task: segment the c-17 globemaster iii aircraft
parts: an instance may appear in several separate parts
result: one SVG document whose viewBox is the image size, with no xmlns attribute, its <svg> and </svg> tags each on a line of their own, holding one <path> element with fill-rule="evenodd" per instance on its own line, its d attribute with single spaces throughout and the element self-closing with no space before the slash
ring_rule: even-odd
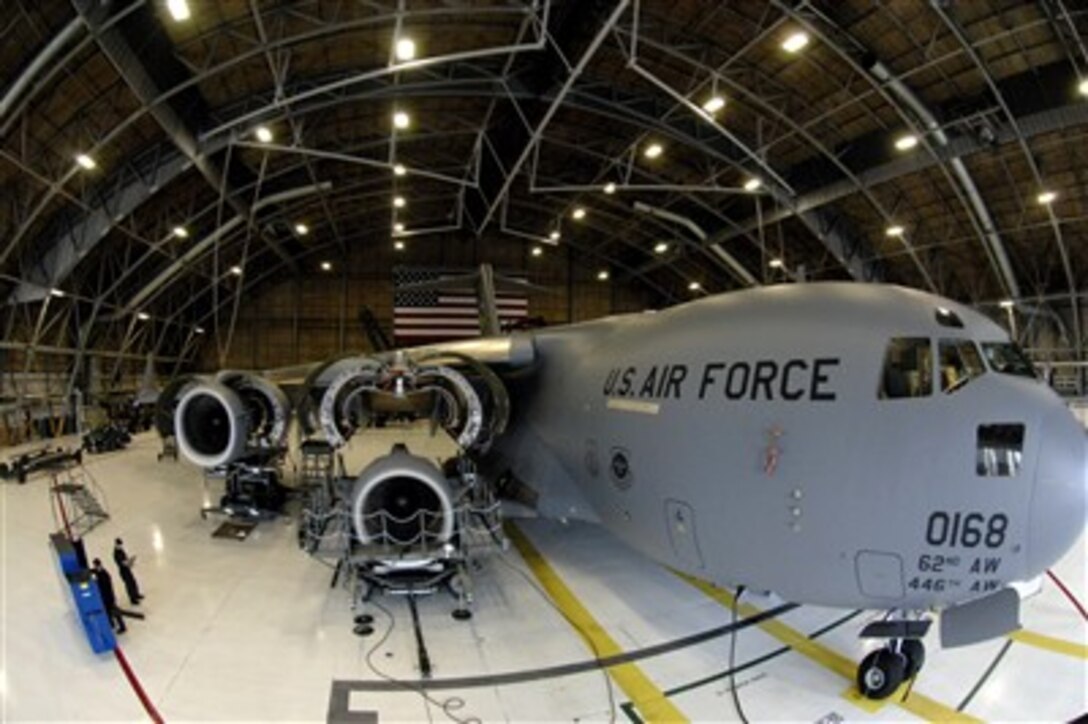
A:
<svg viewBox="0 0 1088 724">
<path fill-rule="evenodd" d="M 634 548 L 664 565 L 715 583 L 771 592 L 793 602 L 887 611 L 861 634 L 887 640 L 858 667 L 858 688 L 873 699 L 887 696 L 922 666 L 930 613 L 939 611 L 943 646 L 965 645 L 1016 629 L 1020 597 L 1009 584 L 1038 577 L 1070 548 L 1085 528 L 1088 458 L 1085 431 L 998 325 L 966 306 L 916 290 L 876 284 L 814 283 L 776 286 L 712 296 L 673 308 L 369 358 L 346 358 L 311 369 L 295 406 L 301 426 L 338 446 L 369 418 L 404 411 L 440 418 L 470 462 L 441 469 L 399 447 L 361 472 L 350 495 L 355 534 L 363 545 L 399 533 L 416 545 L 457 541 L 455 508 L 486 470 L 504 473 L 541 515 L 596 521 Z M 231 372 L 219 382 L 191 381 L 172 393 L 180 451 L 200 465 L 220 465 L 282 434 L 286 412 L 265 378 Z"/>
</svg>

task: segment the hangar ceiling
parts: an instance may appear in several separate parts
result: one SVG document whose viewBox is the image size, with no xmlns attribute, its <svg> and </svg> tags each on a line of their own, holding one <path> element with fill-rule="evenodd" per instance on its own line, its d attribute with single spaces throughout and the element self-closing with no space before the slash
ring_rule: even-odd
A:
<svg viewBox="0 0 1088 724">
<path fill-rule="evenodd" d="M 422 2 L 131 0 L 11 0 L 2 7 L 0 147 L 0 320 L 8 349 L 31 346 L 79 355 L 87 345 L 133 354 L 191 355 L 202 323 L 257 287 L 316 272 L 320 258 L 379 245 L 484 238 L 522 247 L 564 245 L 586 266 L 611 270 L 610 283 L 641 286 L 662 304 L 784 278 L 882 280 L 928 289 L 996 312 L 1002 301 L 1056 328 L 1069 357 L 1084 358 L 1082 310 L 1088 266 L 1088 7 L 1072 2 L 861 0 L 808 2 L 613 0 Z M 398 59 L 397 40 L 414 40 L 414 58 Z"/>
</svg>

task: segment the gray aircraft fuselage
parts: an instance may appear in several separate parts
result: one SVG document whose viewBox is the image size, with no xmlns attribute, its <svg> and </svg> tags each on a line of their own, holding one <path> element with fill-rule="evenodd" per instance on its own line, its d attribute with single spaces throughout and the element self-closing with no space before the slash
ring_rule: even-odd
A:
<svg viewBox="0 0 1088 724">
<path fill-rule="evenodd" d="M 915 290 L 879 285 L 820 283 L 769 287 L 708 298 L 659 312 L 623 316 L 533 332 L 534 366 L 508 376 L 515 417 L 496 450 L 520 478 L 539 491 L 543 513 L 597 520 L 634 548 L 664 564 L 719 583 L 773 591 L 788 600 L 843 607 L 922 609 L 969 600 L 1041 574 L 1067 551 L 1084 529 L 1087 476 L 1085 431 L 1054 392 L 1035 379 L 997 371 L 995 364 L 950 390 L 942 390 L 941 342 L 1009 345 L 1006 332 L 968 307 Z M 915 398 L 882 395 L 886 351 L 892 339 L 929 340 L 931 379 Z M 1004 465 L 983 475 L 983 448 L 995 443 Z M 1008 432 L 1022 425 L 1022 439 L 1009 443 Z M 940 323 L 951 314 L 962 326 Z"/>
</svg>

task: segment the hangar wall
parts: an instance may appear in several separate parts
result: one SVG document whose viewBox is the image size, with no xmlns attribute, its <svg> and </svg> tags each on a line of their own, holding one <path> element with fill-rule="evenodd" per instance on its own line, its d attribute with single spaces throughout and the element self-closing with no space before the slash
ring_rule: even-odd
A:
<svg viewBox="0 0 1088 724">
<path fill-rule="evenodd" d="M 301 263 L 304 272 L 296 279 L 280 278 L 247 294 L 239 306 L 238 317 L 229 347 L 223 355 L 230 320 L 229 309 L 220 313 L 218 341 L 213 323 L 204 324 L 208 331 L 195 367 L 204 371 L 226 368 L 262 369 L 311 362 L 342 353 L 365 352 L 371 349 L 359 320 L 360 310 L 369 308 L 387 335 L 392 338 L 393 308 L 392 268 L 397 265 L 471 270 L 484 258 L 499 272 L 526 276 L 530 282 L 550 291 L 529 293 L 529 315 L 543 317 L 548 324 L 577 322 L 617 313 L 640 311 L 651 305 L 650 295 L 635 282 L 614 279 L 605 283 L 596 279 L 598 268 L 575 263 L 568 246 L 544 246 L 543 256 L 531 257 L 529 244 L 504 238 L 483 241 L 433 238 L 408 239 L 408 248 L 401 252 L 371 244 L 343 257 L 335 247 L 310 254 Z M 322 260 L 334 264 L 331 272 L 320 271 Z"/>
</svg>

